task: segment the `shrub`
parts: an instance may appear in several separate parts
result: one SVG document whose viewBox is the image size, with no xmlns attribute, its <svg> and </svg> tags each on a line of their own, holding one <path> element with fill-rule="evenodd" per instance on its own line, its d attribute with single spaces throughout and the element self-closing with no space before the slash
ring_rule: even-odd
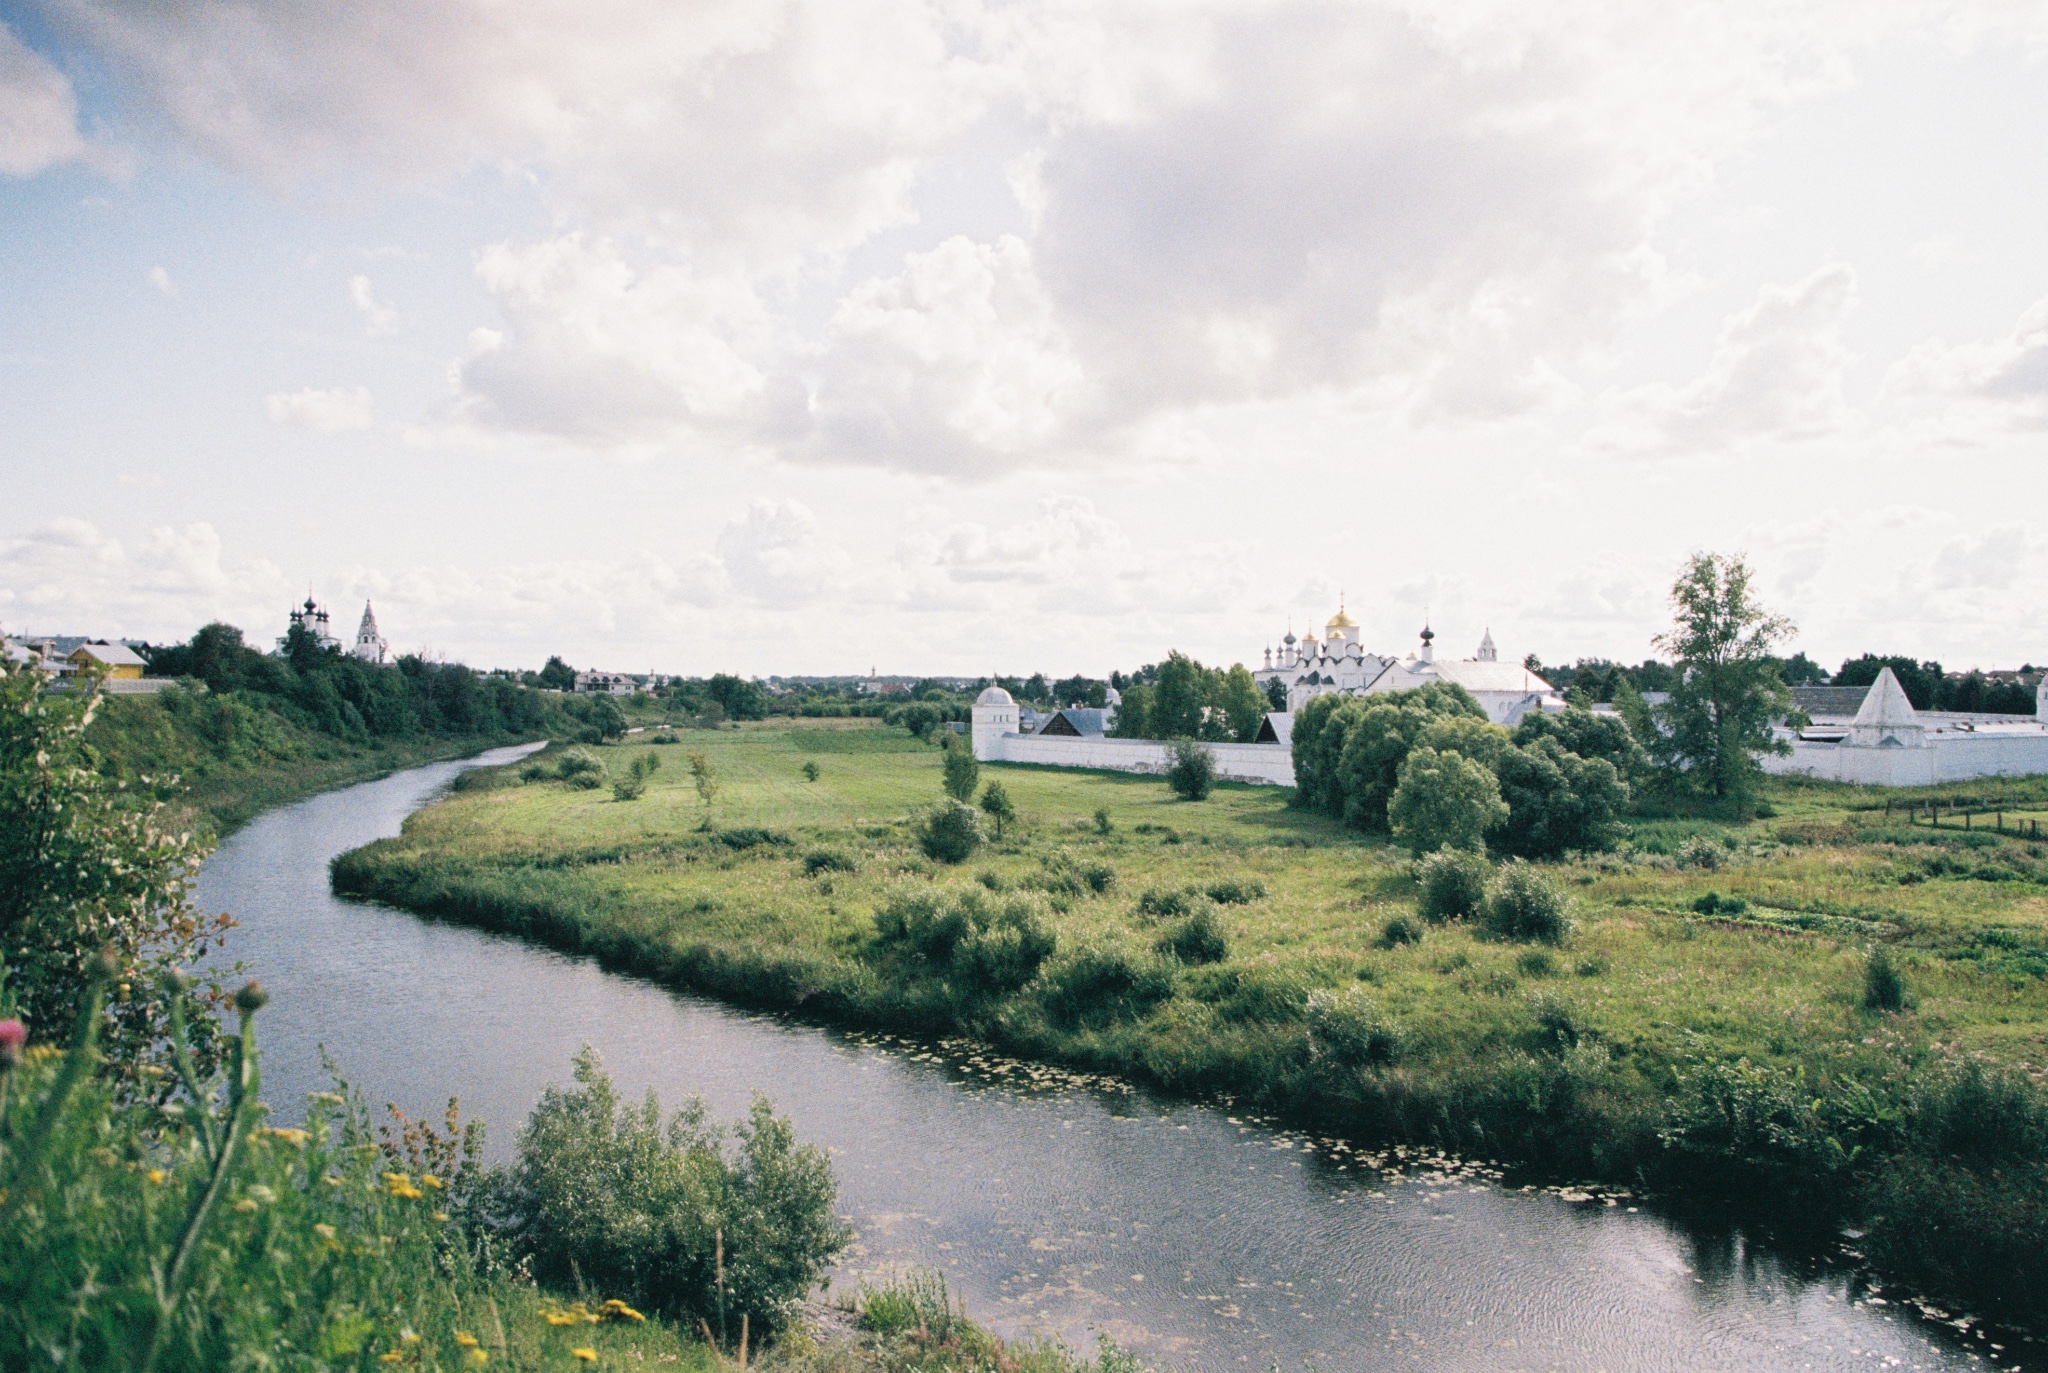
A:
<svg viewBox="0 0 2048 1373">
<path fill-rule="evenodd" d="M 1169 955 L 1188 965 L 1201 965 L 1222 962 L 1228 955 L 1228 944 L 1213 907 L 1204 906 L 1162 934 L 1155 945 L 1159 952 Z"/>
<path fill-rule="evenodd" d="M 623 802 L 636 800 L 643 796 L 646 788 L 644 777 L 637 773 L 632 773 L 624 777 L 613 779 L 612 788 L 615 800 Z"/>
<path fill-rule="evenodd" d="M 577 772 L 562 779 L 571 787 L 584 790 L 597 790 L 604 785 L 603 773 Z"/>
<path fill-rule="evenodd" d="M 1220 904 L 1231 905 L 1247 904 L 1264 898 L 1267 893 L 1264 884 L 1256 879 L 1237 879 L 1214 882 L 1204 889 L 1211 900 Z"/>
<path fill-rule="evenodd" d="M 518 774 L 521 783 L 529 783 L 546 780 L 551 776 L 549 770 L 544 764 L 537 762 L 532 762 L 521 768 Z"/>
<path fill-rule="evenodd" d="M 1679 866 L 1710 871 L 1720 868 L 1727 854 L 1726 848 L 1707 836 L 1695 835 L 1680 844 L 1674 855 Z"/>
<path fill-rule="evenodd" d="M 1135 1019 L 1171 995 L 1174 985 L 1169 965 L 1115 942 L 1097 942 L 1077 948 L 1046 969 L 1041 984 L 1040 1000 L 1051 1017 L 1071 1025 L 1096 1026 L 1120 1019 Z"/>
<path fill-rule="evenodd" d="M 1884 1012 L 1900 1012 L 1906 1006 L 1906 990 L 1903 978 L 1882 946 L 1877 946 L 1871 950 L 1865 960 L 1863 1004 L 1867 1009 Z"/>
<path fill-rule="evenodd" d="M 822 773 L 816 760 L 807 760 L 803 765 L 801 771 L 806 780 L 810 782 L 816 782 Z"/>
<path fill-rule="evenodd" d="M 984 789 L 979 808 L 992 819 L 996 827 L 996 836 L 998 840 L 1002 838 L 1004 827 L 1015 820 L 1017 812 L 1005 789 L 999 780 L 991 780 Z"/>
<path fill-rule="evenodd" d="M 1171 889 L 1149 888 L 1138 899 L 1137 910 L 1142 915 L 1157 919 L 1177 917 L 1189 915 L 1195 909 L 1196 900 L 1189 892 Z"/>
<path fill-rule="evenodd" d="M 1388 806 L 1387 819 L 1394 836 L 1417 855 L 1446 847 L 1476 851 L 1482 849 L 1486 832 L 1507 818 L 1509 809 L 1501 799 L 1499 785 L 1491 771 L 1455 752 L 1419 747 L 1412 750 L 1400 766 L 1398 782 Z"/>
<path fill-rule="evenodd" d="M 1539 1036 L 1547 1047 L 1561 1052 L 1579 1044 L 1586 1031 L 1575 1009 L 1561 998 L 1546 993 L 1532 997 L 1532 1006 Z"/>
<path fill-rule="evenodd" d="M 955 800 L 949 800 L 932 807 L 921 826 L 918 837 L 923 852 L 934 861 L 955 864 L 965 861 L 979 846 L 982 840 L 980 825 L 973 809 Z"/>
<path fill-rule="evenodd" d="M 718 832 L 715 837 L 717 842 L 735 851 L 743 851 L 760 846 L 786 846 L 792 843 L 790 837 L 779 832 L 755 827 L 736 827 Z"/>
<path fill-rule="evenodd" d="M 1107 835 L 1113 832 L 1113 827 L 1107 807 L 1100 807 L 1094 812 L 1093 821 L 1097 834 Z"/>
<path fill-rule="evenodd" d="M 1394 1063 L 1399 1055 L 1400 1044 L 1397 1030 L 1383 1018 L 1376 1004 L 1362 989 L 1355 986 L 1340 992 L 1318 989 L 1307 997 L 1306 1015 L 1312 1049 L 1317 1058 L 1347 1068 L 1360 1068 Z"/>
<path fill-rule="evenodd" d="M 1529 977 L 1548 977 L 1555 973 L 1557 965 L 1551 954 L 1543 949 L 1533 949 L 1525 952 L 1518 958 L 1516 966 L 1520 973 Z"/>
<path fill-rule="evenodd" d="M 1531 857 L 1554 857 L 1571 850 L 1594 851 L 1609 849 L 1624 830 L 1617 817 L 1628 808 L 1629 791 L 1611 763 L 1602 758 L 1583 758 L 1566 750 L 1555 738 L 1540 737 L 1523 747 L 1508 749 L 1493 766 L 1508 813 L 1489 837 L 1500 852 Z"/>
<path fill-rule="evenodd" d="M 1419 943 L 1424 932 L 1419 924 L 1404 917 L 1397 916 L 1388 920 L 1383 927 L 1379 941 L 1381 947 L 1389 949 L 1403 945 Z"/>
<path fill-rule="evenodd" d="M 505 1177 L 498 1201 L 512 1217 L 511 1236 L 543 1282 L 626 1295 L 635 1305 L 710 1321 L 748 1316 L 753 1331 L 771 1332 L 782 1324 L 852 1237 L 834 1213 L 836 1190 L 824 1152 L 796 1142 L 791 1125 L 758 1096 L 745 1120 L 732 1129 L 711 1121 L 702 1102 L 694 1100 L 666 1122 L 652 1092 L 637 1108 L 622 1101 L 587 1047 L 575 1059 L 576 1090 L 547 1088 L 519 1137 L 520 1159 Z M 719 1289 L 713 1251 L 722 1244 L 724 1289 Z"/>
<path fill-rule="evenodd" d="M 1420 890 L 1417 912 L 1426 920 L 1437 922 L 1480 915 L 1493 873 L 1492 865 L 1480 854 L 1445 848 L 1421 860 L 1416 869 Z"/>
<path fill-rule="evenodd" d="M 820 848 L 811 850 L 804 858 L 804 866 L 807 876 L 815 876 L 822 872 L 857 872 L 857 864 L 852 857 L 839 850 Z"/>
<path fill-rule="evenodd" d="M 672 732 L 665 731 L 651 736 L 649 742 L 655 745 L 675 745 L 680 742 L 679 736 Z"/>
<path fill-rule="evenodd" d="M 1694 901 L 1693 908 L 1697 913 L 1709 915 L 1738 916 L 1748 911 L 1749 905 L 1746 899 L 1739 896 L 1722 896 L 1711 890 Z"/>
<path fill-rule="evenodd" d="M 605 772 L 604 764 L 595 752 L 587 748 L 579 746 L 563 751 L 556 765 L 556 774 L 561 780 L 572 782 L 581 777 L 587 776 L 601 778 Z M 594 786 L 599 783 L 594 782 L 588 785 Z"/>
<path fill-rule="evenodd" d="M 1172 760 L 1166 776 L 1170 789 L 1184 800 L 1195 801 L 1204 800 L 1211 794 L 1216 778 L 1214 753 L 1196 740 L 1180 739 L 1171 746 Z"/>
<path fill-rule="evenodd" d="M 1532 866 L 1517 860 L 1503 868 L 1498 884 L 1486 903 L 1483 922 L 1488 932 L 1501 939 L 1561 944 L 1571 932 L 1567 898 L 1552 880 Z"/>
</svg>

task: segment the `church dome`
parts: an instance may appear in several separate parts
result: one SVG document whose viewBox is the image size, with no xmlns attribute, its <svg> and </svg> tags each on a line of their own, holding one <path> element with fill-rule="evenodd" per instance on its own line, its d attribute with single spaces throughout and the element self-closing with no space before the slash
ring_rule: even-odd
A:
<svg viewBox="0 0 2048 1373">
<path fill-rule="evenodd" d="M 1014 706 L 1015 702 L 1009 693 L 999 686 L 992 685 L 982 691 L 975 702 L 976 706 Z"/>
<path fill-rule="evenodd" d="M 1339 612 L 1326 623 L 1326 630 L 1332 632 L 1347 629 L 1354 629 L 1358 627 L 1356 623 L 1348 614 L 1341 604 Z"/>
</svg>

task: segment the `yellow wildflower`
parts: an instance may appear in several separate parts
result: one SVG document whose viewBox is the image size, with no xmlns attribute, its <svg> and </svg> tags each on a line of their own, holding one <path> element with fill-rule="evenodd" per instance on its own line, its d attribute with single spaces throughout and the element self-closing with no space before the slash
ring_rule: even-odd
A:
<svg viewBox="0 0 2048 1373">
<path fill-rule="evenodd" d="M 450 1214 L 444 1211 L 435 1211 L 430 1214 L 430 1219 L 437 1223 L 444 1223 L 450 1220 Z"/>
<path fill-rule="evenodd" d="M 401 1362 L 404 1356 L 400 1353 L 396 1351 L 391 1351 L 383 1354 L 378 1357 L 380 1362 L 393 1364 Z"/>
<path fill-rule="evenodd" d="M 145 1175 L 148 1181 L 153 1184 L 161 1184 L 167 1180 L 168 1175 L 166 1171 L 160 1168 L 150 1168 Z"/>
<path fill-rule="evenodd" d="M 256 1133 L 260 1136 L 281 1140 L 295 1147 L 304 1147 L 309 1141 L 311 1136 L 307 1131 L 294 1128 L 262 1127 Z"/>
<path fill-rule="evenodd" d="M 599 1359 L 597 1353 L 593 1347 L 577 1347 L 570 1351 L 572 1357 L 580 1361 L 594 1363 Z"/>
<path fill-rule="evenodd" d="M 603 1318 L 616 1321 L 644 1322 L 644 1315 L 618 1299 L 609 1299 L 602 1304 L 599 1313 Z"/>
<path fill-rule="evenodd" d="M 336 1240 L 337 1232 L 333 1225 L 325 1223 L 316 1223 L 313 1227 L 314 1231 L 323 1239 L 331 1243 Z"/>
<path fill-rule="evenodd" d="M 232 1209 L 240 1213 L 252 1213 L 260 1209 L 255 1201 L 245 1198 L 234 1202 Z"/>
<path fill-rule="evenodd" d="M 400 1336 L 401 1343 L 407 1345 L 418 1343 L 421 1337 L 409 1327 L 401 1329 Z"/>
<path fill-rule="evenodd" d="M 547 1323 L 552 1326 L 561 1326 L 572 1325 L 580 1323 L 579 1318 L 566 1312 L 551 1310 L 544 1310 L 542 1314 Z"/>
<path fill-rule="evenodd" d="M 424 1197 L 424 1193 L 414 1186 L 409 1176 L 403 1173 L 387 1172 L 381 1175 L 385 1181 L 387 1193 L 394 1197 L 404 1199 L 420 1199 Z"/>
<path fill-rule="evenodd" d="M 339 1187 L 343 1185 L 344 1180 L 341 1176 L 331 1173 L 323 1175 L 322 1180 L 325 1184 L 334 1187 Z"/>
<path fill-rule="evenodd" d="M 456 1331 L 453 1336 L 455 1343 L 465 1347 L 476 1347 L 479 1343 L 478 1339 L 467 1332 Z"/>
<path fill-rule="evenodd" d="M 432 1173 L 423 1173 L 419 1180 L 421 1185 L 434 1190 L 441 1190 L 445 1184 Z"/>
<path fill-rule="evenodd" d="M 469 1348 L 464 1357 L 473 1364 L 481 1366 L 488 1362 L 488 1354 L 483 1348 Z"/>
</svg>

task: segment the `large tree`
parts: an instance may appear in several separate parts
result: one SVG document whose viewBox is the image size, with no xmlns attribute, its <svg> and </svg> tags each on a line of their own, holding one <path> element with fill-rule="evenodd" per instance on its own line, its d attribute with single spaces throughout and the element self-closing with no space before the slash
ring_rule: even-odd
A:
<svg viewBox="0 0 2048 1373">
<path fill-rule="evenodd" d="M 1198 662 L 1174 650 L 1160 667 L 1151 707 L 1153 736 L 1162 739 L 1196 738 L 1200 736 L 1210 695 L 1207 670 Z"/>
<path fill-rule="evenodd" d="M 1752 570 L 1742 556 L 1701 553 L 1689 558 L 1671 590 L 1674 626 L 1654 642 L 1676 659 L 1677 675 L 1668 700 L 1657 712 L 1657 732 L 1650 746 L 1671 776 L 1741 812 L 1750 808 L 1760 776 L 1759 755 L 1789 750 L 1771 736 L 1771 721 L 1790 708 L 1790 694 L 1778 673 L 1774 650 L 1794 631 L 1790 621 L 1765 609 L 1756 595 Z"/>
<path fill-rule="evenodd" d="M 1222 678 L 1216 703 L 1227 726 L 1230 737 L 1239 742 L 1254 742 L 1268 709 L 1268 702 L 1249 670 L 1241 664 L 1234 664 Z"/>
</svg>

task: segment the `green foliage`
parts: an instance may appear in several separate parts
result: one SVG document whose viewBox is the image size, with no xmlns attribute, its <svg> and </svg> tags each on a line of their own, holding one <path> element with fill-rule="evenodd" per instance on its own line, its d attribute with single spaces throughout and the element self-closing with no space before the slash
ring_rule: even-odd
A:
<svg viewBox="0 0 2048 1373">
<path fill-rule="evenodd" d="M 1229 736 L 1238 742 L 1253 743 L 1269 709 L 1269 702 L 1250 672 L 1243 664 L 1234 664 L 1222 677 L 1214 705 L 1223 714 Z"/>
<path fill-rule="evenodd" d="M 938 862 L 955 864 L 966 861 L 982 843 L 982 833 L 973 809 L 957 801 L 949 800 L 932 807 L 927 813 L 919 830 L 919 843 L 926 856 Z"/>
<path fill-rule="evenodd" d="M 1720 868 L 1726 860 L 1728 851 L 1723 843 L 1704 835 L 1695 835 L 1681 842 L 1673 856 L 1680 867 L 1711 871 Z"/>
<path fill-rule="evenodd" d="M 1206 709 L 1210 694 L 1206 671 L 1199 663 L 1176 650 L 1159 667 L 1157 684 L 1151 689 L 1149 709 L 1151 737 L 1169 740 L 1202 738 Z"/>
<path fill-rule="evenodd" d="M 1267 894 L 1267 888 L 1263 882 L 1255 878 L 1221 879 L 1204 887 L 1204 892 L 1212 901 L 1226 905 L 1244 905 L 1263 899 Z"/>
<path fill-rule="evenodd" d="M 1402 1040 L 1395 1026 L 1383 1016 L 1375 1002 L 1362 988 L 1355 986 L 1339 991 L 1319 989 L 1307 995 L 1306 1020 L 1312 1048 L 1317 1057 L 1342 1067 L 1356 1069 L 1389 1065 L 1399 1058 Z"/>
<path fill-rule="evenodd" d="M 1744 814 L 1752 804 L 1761 779 L 1758 754 L 1788 751 L 1789 746 L 1773 741 L 1770 721 L 1790 707 L 1790 693 L 1779 678 L 1773 655 L 1776 645 L 1793 631 L 1789 621 L 1765 610 L 1754 595 L 1752 570 L 1741 557 L 1700 553 L 1689 559 L 1671 590 L 1675 626 L 1655 642 L 1675 657 L 1678 674 L 1668 701 L 1657 713 L 1662 728 L 1649 743 L 1669 782 L 1715 798 Z"/>
<path fill-rule="evenodd" d="M 1505 865 L 1484 909 L 1483 927 L 1496 938 L 1519 941 L 1535 941 L 1558 946 L 1570 935 L 1572 925 L 1567 897 L 1553 879 L 1533 865 L 1518 860 Z"/>
<path fill-rule="evenodd" d="M 716 833 L 716 842 L 731 850 L 742 851 L 763 846 L 788 846 L 793 842 L 790 836 L 773 830 L 749 826 L 727 828 Z"/>
<path fill-rule="evenodd" d="M 1198 904 L 1197 898 L 1190 892 L 1172 889 L 1149 888 L 1140 895 L 1136 908 L 1140 914 L 1155 919 L 1171 918 L 1190 914 Z"/>
<path fill-rule="evenodd" d="M 1625 785 L 1644 779 L 1649 769 L 1649 756 L 1623 715 L 1596 714 L 1586 709 L 1571 708 L 1559 713 L 1534 711 L 1525 715 L 1513 734 L 1513 743 L 1526 748 L 1545 738 L 1555 740 L 1564 750 L 1586 760 L 1605 759 Z"/>
<path fill-rule="evenodd" d="M 704 688 L 705 696 L 720 707 L 724 718 L 735 720 L 758 720 L 766 717 L 768 706 L 768 696 L 758 683 L 744 680 L 729 674 L 716 674 L 709 679 Z"/>
<path fill-rule="evenodd" d="M 1116 940 L 1097 940 L 1062 955 L 1043 972 L 1039 993 L 1042 1005 L 1057 1022 L 1082 1027 L 1098 1027 L 1119 1020 L 1137 1019 L 1173 993 L 1171 965 L 1137 952 Z"/>
<path fill-rule="evenodd" d="M 635 1304 L 735 1330 L 742 1314 L 756 1333 L 779 1329 L 852 1237 L 833 1212 L 836 1188 L 823 1150 L 797 1143 L 791 1125 L 758 1096 L 745 1120 L 732 1129 L 711 1121 L 702 1102 L 694 1099 L 666 1121 L 652 1092 L 637 1108 L 623 1101 L 588 1047 L 575 1058 L 575 1090 L 547 1088 L 519 1137 L 520 1159 L 500 1183 L 493 1201 L 510 1216 L 509 1236 L 543 1282 L 624 1294 Z"/>
<path fill-rule="evenodd" d="M 1401 765 L 1398 782 L 1388 807 L 1388 821 L 1395 837 L 1417 855 L 1445 848 L 1482 850 L 1486 832 L 1507 820 L 1510 814 L 1493 774 L 1482 765 L 1455 752 L 1421 746 L 1410 751 Z"/>
<path fill-rule="evenodd" d="M 1378 943 L 1381 947 L 1389 949 L 1419 943 L 1423 936 L 1422 926 L 1406 917 L 1396 916 L 1389 919 L 1383 926 Z"/>
<path fill-rule="evenodd" d="M 0 665 L 0 965 L 12 969 L 7 989 L 32 1033 L 45 1037 L 76 1019 L 94 960 L 110 956 L 128 993 L 117 999 L 98 1051 L 126 1094 L 160 1095 L 164 1086 L 150 1075 L 169 1022 L 170 1004 L 153 990 L 166 972 L 201 959 L 221 926 L 205 926 L 192 905 L 190 885 L 206 850 L 188 834 L 171 829 L 161 803 L 147 790 L 131 792 L 102 773 L 83 738 L 102 702 L 94 689 L 49 693 L 41 673 Z M 209 1015 L 194 1032 L 194 1048 L 204 1062 L 212 1063 L 221 1049 Z"/>
<path fill-rule="evenodd" d="M 1113 737 L 1146 739 L 1161 737 L 1155 721 L 1153 687 L 1141 684 L 1134 684 L 1121 691 L 1122 699 L 1117 714 Z"/>
<path fill-rule="evenodd" d="M 558 656 L 550 656 L 537 675 L 538 685 L 547 689 L 563 692 L 574 691 L 575 671 Z"/>
<path fill-rule="evenodd" d="M 1228 943 L 1214 906 L 1205 904 L 1198 907 L 1185 919 L 1171 927 L 1160 936 L 1155 945 L 1159 952 L 1173 957 L 1186 964 L 1196 965 L 1220 962 L 1228 956 Z"/>
<path fill-rule="evenodd" d="M 942 772 L 942 785 L 945 792 L 956 802 L 965 803 L 972 800 L 979 781 L 979 768 L 971 750 L 960 737 L 948 734 L 946 738 Z"/>
<path fill-rule="evenodd" d="M 1057 940 L 1038 901 L 1020 892 L 995 903 L 984 890 L 972 887 L 949 893 L 918 889 L 894 892 L 875 915 L 878 941 L 885 947 L 899 947 L 977 995 L 1005 995 L 1029 983 L 1044 962 L 1056 952 Z"/>
<path fill-rule="evenodd" d="M 1862 1001 L 1866 1009 L 1894 1013 L 1904 1010 L 1908 1001 L 1904 980 L 1883 945 L 1872 948 L 1865 960 Z"/>
<path fill-rule="evenodd" d="M 856 872 L 858 866 L 854 859 L 840 850 L 819 848 L 812 850 L 805 855 L 804 864 L 806 875 L 813 876 L 826 872 Z"/>
<path fill-rule="evenodd" d="M 1096 833 L 1107 836 L 1112 833 L 1114 829 L 1107 807 L 1098 807 L 1093 816 L 1093 822 Z"/>
<path fill-rule="evenodd" d="M 1525 857 L 1556 857 L 1571 851 L 1593 852 L 1609 849 L 1625 830 L 1618 817 L 1628 808 L 1629 792 L 1613 765 L 1603 757 L 1584 757 L 1569 751 L 1555 737 L 1539 736 L 1529 744 L 1504 751 L 1493 765 L 1508 815 L 1490 831 L 1489 840 L 1503 853 Z"/>
<path fill-rule="evenodd" d="M 712 809 L 722 786 L 722 778 L 717 768 L 702 750 L 692 750 L 686 756 L 694 788 L 704 809 L 704 826 L 709 827 L 712 822 Z"/>
<path fill-rule="evenodd" d="M 638 800 L 644 795 L 646 788 L 645 775 L 630 771 L 627 775 L 612 780 L 612 788 L 615 800 L 623 802 Z"/>
<path fill-rule="evenodd" d="M 1192 739 L 1178 738 L 1173 745 L 1171 752 L 1172 760 L 1166 775 L 1168 785 L 1174 794 L 1187 801 L 1205 801 L 1213 789 L 1216 778 L 1215 756 L 1206 746 Z"/>
<path fill-rule="evenodd" d="M 1419 886 L 1418 913 L 1426 920 L 1437 923 L 1448 920 L 1472 917 L 1481 914 L 1494 869 L 1482 853 L 1444 848 L 1424 858 L 1417 864 L 1416 873 Z"/>
<path fill-rule="evenodd" d="M 806 780 L 810 782 L 818 782 L 820 775 L 820 766 L 815 760 L 806 760 L 803 765 L 801 771 Z"/>
</svg>

